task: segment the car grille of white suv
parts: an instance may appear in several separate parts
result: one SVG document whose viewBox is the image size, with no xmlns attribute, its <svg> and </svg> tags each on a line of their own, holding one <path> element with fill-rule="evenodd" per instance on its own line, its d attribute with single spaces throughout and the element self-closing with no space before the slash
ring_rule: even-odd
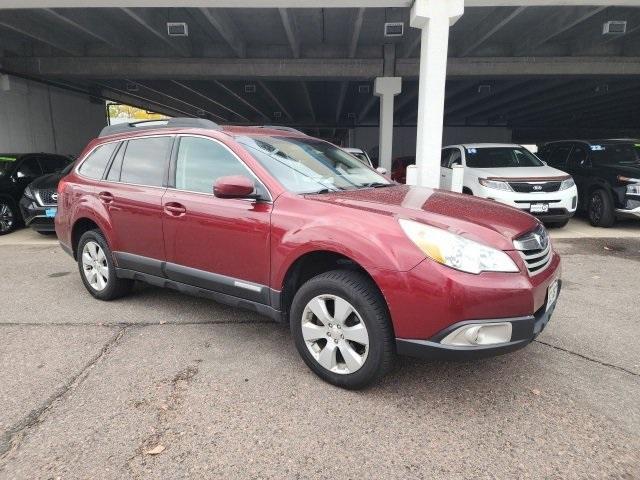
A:
<svg viewBox="0 0 640 480">
<path fill-rule="evenodd" d="M 545 228 L 540 224 L 536 229 L 514 240 L 514 246 L 522 257 L 526 265 L 530 275 L 535 275 L 542 272 L 550 263 L 552 255 L 551 241 Z"/>
<path fill-rule="evenodd" d="M 509 184 L 514 191 L 520 193 L 534 193 L 539 192 L 546 193 L 555 192 L 559 191 L 561 185 L 561 181 L 551 181 L 547 182 L 509 182 Z"/>
</svg>

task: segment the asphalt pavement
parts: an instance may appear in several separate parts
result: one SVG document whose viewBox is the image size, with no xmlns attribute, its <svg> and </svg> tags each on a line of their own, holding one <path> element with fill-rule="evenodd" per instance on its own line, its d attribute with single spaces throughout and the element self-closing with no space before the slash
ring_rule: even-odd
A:
<svg viewBox="0 0 640 480">
<path fill-rule="evenodd" d="M 255 314 L 140 284 L 130 297 L 107 303 L 96 301 L 84 289 L 73 261 L 48 237 L 32 242 L 23 230 L 17 242 L 6 236 L 0 244 L 1 311 L 0 316 L 0 479 L 233 478 L 499 478 L 640 479 L 640 326 L 636 299 L 640 276 L 640 238 L 557 239 L 553 242 L 563 255 L 564 286 L 554 318 L 538 340 L 514 354 L 470 363 L 436 362 L 400 359 L 393 372 L 368 390 L 353 393 L 327 385 L 313 375 L 299 358 L 287 329 Z"/>
</svg>

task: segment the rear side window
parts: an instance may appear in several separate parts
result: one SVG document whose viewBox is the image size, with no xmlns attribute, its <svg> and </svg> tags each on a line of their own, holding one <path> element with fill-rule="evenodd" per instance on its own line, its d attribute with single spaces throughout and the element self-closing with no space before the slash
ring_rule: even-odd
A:
<svg viewBox="0 0 640 480">
<path fill-rule="evenodd" d="M 155 186 L 162 186 L 164 182 L 167 160 L 171 137 L 151 137 L 147 138 L 129 140 L 123 157 L 120 179 L 122 182 L 142 185 Z"/>
<path fill-rule="evenodd" d="M 557 166 L 561 167 L 566 165 L 566 162 L 572 147 L 571 145 L 558 145 L 548 157 L 547 162 L 553 166 Z"/>
<path fill-rule="evenodd" d="M 229 150 L 219 143 L 214 141 L 196 137 L 181 137 L 176 164 L 175 185 L 177 189 L 195 192 L 213 193 L 213 185 L 218 178 L 233 175 L 242 175 L 252 177 L 247 168 Z"/>
<path fill-rule="evenodd" d="M 441 167 L 445 168 L 449 168 L 449 161 L 452 151 L 452 149 L 443 149 L 441 155 Z"/>
<path fill-rule="evenodd" d="M 110 144 L 105 144 L 98 147 L 83 161 L 78 171 L 83 176 L 93 179 L 102 179 L 106 167 L 118 143 L 108 143 Z"/>
</svg>

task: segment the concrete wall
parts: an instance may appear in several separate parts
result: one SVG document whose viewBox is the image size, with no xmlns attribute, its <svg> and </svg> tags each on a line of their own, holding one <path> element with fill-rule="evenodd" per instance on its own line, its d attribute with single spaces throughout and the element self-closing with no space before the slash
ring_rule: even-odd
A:
<svg viewBox="0 0 640 480">
<path fill-rule="evenodd" d="M 92 103 L 87 96 L 10 76 L 2 75 L 0 79 L 0 152 L 24 153 L 31 152 L 45 152 L 77 155 L 92 138 L 96 137 L 100 130 L 106 123 L 104 103 Z"/>
<path fill-rule="evenodd" d="M 445 127 L 443 135 L 443 144 L 473 143 L 484 142 L 507 143 L 512 142 L 512 133 L 511 129 L 504 127 Z M 416 127 L 395 127 L 393 141 L 393 158 L 403 156 L 415 155 L 416 141 Z M 351 137 L 351 146 L 365 149 L 369 151 L 375 151 L 378 144 L 378 127 L 358 127 L 353 130 Z"/>
</svg>

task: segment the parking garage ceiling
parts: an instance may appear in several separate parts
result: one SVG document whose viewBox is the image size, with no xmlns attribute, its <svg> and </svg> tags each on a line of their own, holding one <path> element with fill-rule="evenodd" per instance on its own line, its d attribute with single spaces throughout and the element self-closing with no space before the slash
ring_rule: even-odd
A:
<svg viewBox="0 0 640 480">
<path fill-rule="evenodd" d="M 403 76 L 403 90 L 396 100 L 396 125 L 416 124 L 419 31 L 409 27 L 409 7 L 395 8 L 217 8 L 85 8 L 0 10 L 0 70 L 84 92 L 94 97 L 121 101 L 174 115 L 204 116 L 223 123 L 275 123 L 333 129 L 352 125 L 377 125 L 377 99 L 372 92 L 372 78 L 384 75 Z M 452 29 L 445 118 L 446 125 L 497 125 L 532 131 L 554 128 L 596 129 L 606 127 L 614 130 L 640 128 L 640 7 L 574 6 L 518 6 L 470 7 Z M 167 35 L 167 22 L 187 24 L 188 36 L 176 37 Z M 403 35 L 395 37 L 384 36 L 386 22 L 404 23 Z M 623 33 L 603 34 L 604 24 L 610 21 L 627 22 Z"/>
</svg>

